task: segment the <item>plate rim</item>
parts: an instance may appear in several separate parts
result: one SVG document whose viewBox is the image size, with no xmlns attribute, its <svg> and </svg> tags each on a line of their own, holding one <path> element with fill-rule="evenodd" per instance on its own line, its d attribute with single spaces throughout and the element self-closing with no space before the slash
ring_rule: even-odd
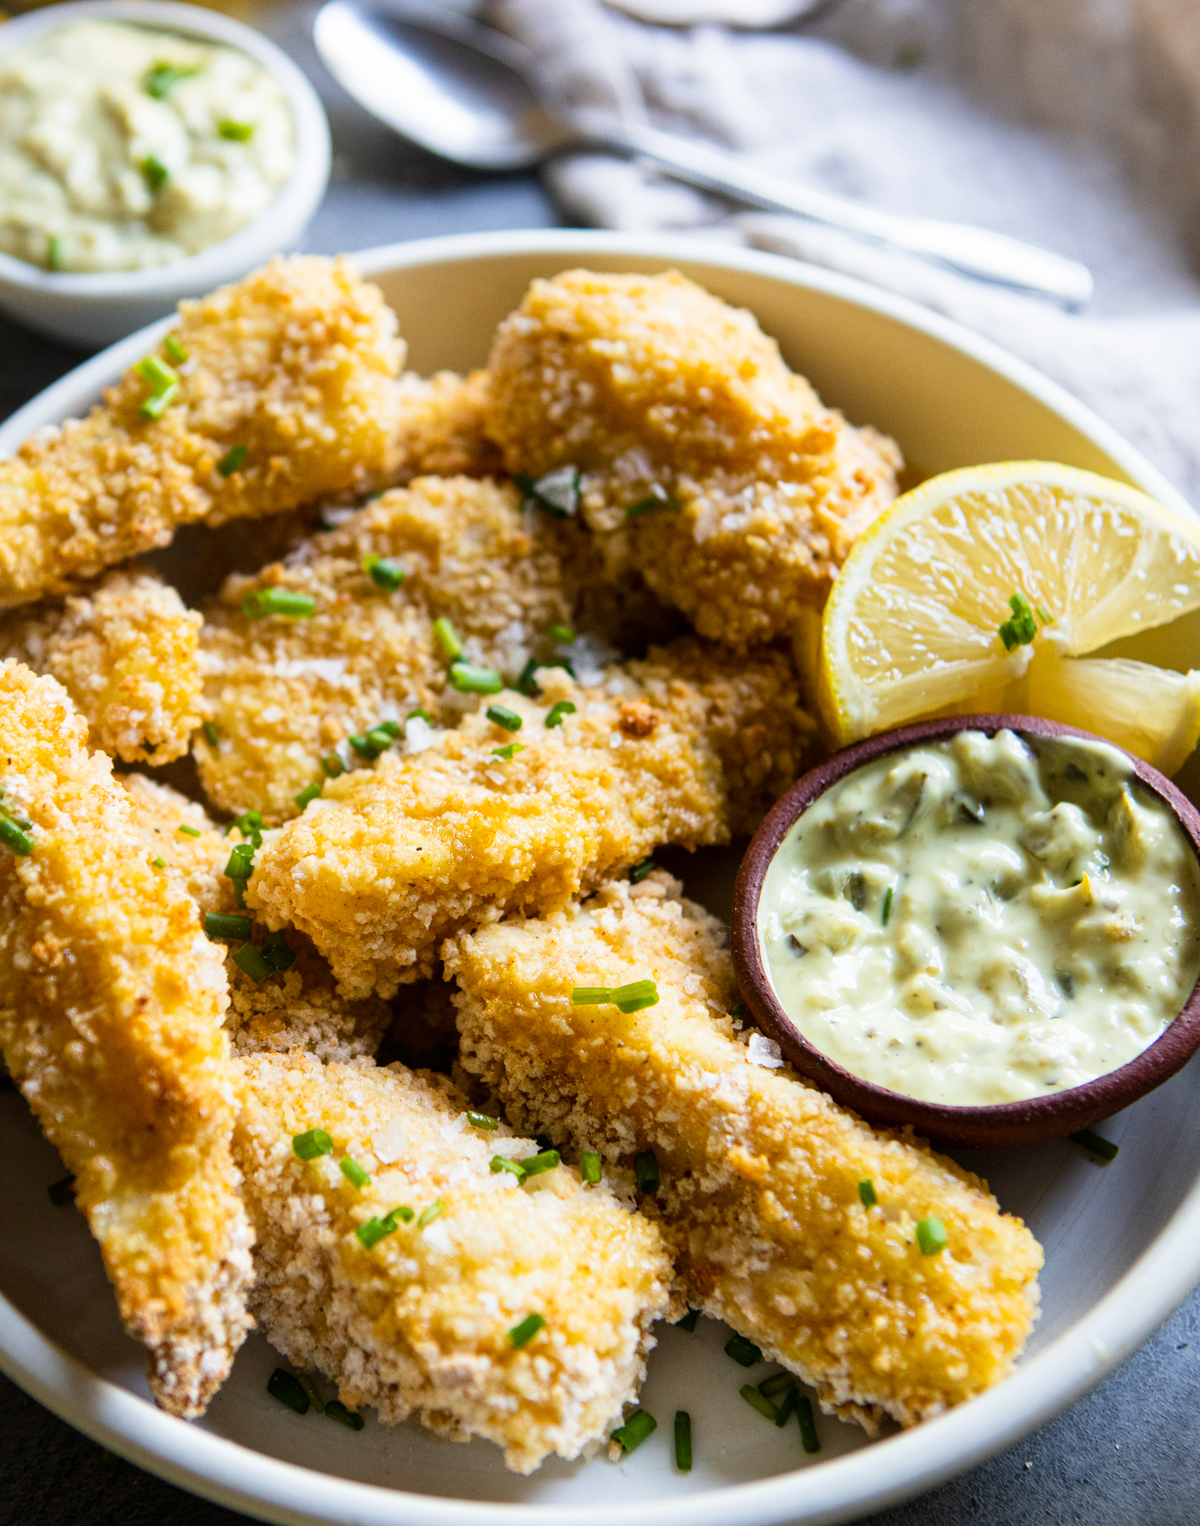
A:
<svg viewBox="0 0 1200 1526">
<path fill-rule="evenodd" d="M 1127 1358 L 1181 1304 L 1200 1278 L 1200 1175 L 1161 1230 L 1112 1289 L 1079 1321 L 995 1388 L 960 1407 L 871 1447 L 872 1469 L 863 1469 L 856 1453 L 763 1480 L 620 1504 L 624 1526 L 780 1526 L 786 1521 L 828 1526 L 897 1504 L 977 1465 L 1063 1411 Z M 67 1423 L 151 1473 L 216 1503 L 283 1526 L 490 1526 L 501 1521 L 598 1526 L 611 1520 L 612 1506 L 458 1500 L 354 1481 L 289 1463 L 174 1418 L 68 1356 L 0 1293 L 0 1371 Z M 999 374 L 1054 412 L 1108 455 L 1143 490 L 1192 516 L 1197 511 L 1140 452 L 1093 411 L 1033 367 L 951 319 L 854 278 L 782 256 L 706 242 L 696 237 L 536 229 L 449 235 L 373 247 L 347 255 L 364 276 L 491 255 L 611 254 L 705 264 L 762 275 L 848 301 L 923 332 Z M 76 411 L 119 375 L 172 322 L 168 316 L 92 356 L 37 395 L 0 425 L 0 455 L 11 451 L 33 430 Z"/>
</svg>

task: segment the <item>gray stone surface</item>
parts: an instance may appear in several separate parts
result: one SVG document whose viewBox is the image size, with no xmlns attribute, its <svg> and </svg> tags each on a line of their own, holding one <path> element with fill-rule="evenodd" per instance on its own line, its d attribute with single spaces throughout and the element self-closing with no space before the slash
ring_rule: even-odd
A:
<svg viewBox="0 0 1200 1526">
<path fill-rule="evenodd" d="M 1095 1393 L 1014 1449 L 916 1501 L 872 1518 L 876 1526 L 1188 1526 L 1200 1522 L 1200 1480 L 1194 1460 L 1200 1450 L 1200 1300 L 1198 1293 L 1140 1352 Z M 260 16 L 260 25 L 285 45 L 320 86 L 329 111 L 335 144 L 335 179 L 309 235 L 308 248 L 326 252 L 442 233 L 551 225 L 557 217 L 535 178 L 490 179 L 456 171 L 403 144 L 365 117 L 321 71 L 307 41 L 308 5 L 279 7 Z M 244 1517 L 190 1496 L 127 1463 L 111 1458 L 0 1376 L 0 1526 L 231 1526 Z M 0 319 L 0 417 L 6 416 L 84 356 Z"/>
</svg>

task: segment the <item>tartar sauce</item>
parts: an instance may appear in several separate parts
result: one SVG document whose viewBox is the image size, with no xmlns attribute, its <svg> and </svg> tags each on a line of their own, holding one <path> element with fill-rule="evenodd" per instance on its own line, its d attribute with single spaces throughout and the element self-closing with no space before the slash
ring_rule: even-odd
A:
<svg viewBox="0 0 1200 1526">
<path fill-rule="evenodd" d="M 135 270 L 171 263 L 221 241 L 244 227 L 267 206 L 293 171 L 296 129 L 284 91 L 267 70 L 239 50 L 121 23 L 80 19 L 0 55 L 0 251 L 37 266 L 77 272 Z"/>
<path fill-rule="evenodd" d="M 766 871 L 758 925 L 769 976 L 780 1002 L 805 1037 L 834 1061 L 863 1079 L 914 1098 L 953 1105 L 991 1105 L 1044 1095 L 1083 1083 L 1125 1064 L 1149 1045 L 1181 1010 L 1200 972 L 1200 870 L 1188 839 L 1166 806 L 1137 780 L 1123 754 L 1103 744 L 964 731 L 949 739 L 888 755 L 851 773 L 821 796 L 791 827 Z"/>
</svg>

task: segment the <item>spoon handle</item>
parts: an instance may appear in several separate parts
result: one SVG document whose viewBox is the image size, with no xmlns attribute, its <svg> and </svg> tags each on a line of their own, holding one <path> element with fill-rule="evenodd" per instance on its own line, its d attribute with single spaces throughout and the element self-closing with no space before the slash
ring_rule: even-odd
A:
<svg viewBox="0 0 1200 1526">
<path fill-rule="evenodd" d="M 963 224 L 901 216 L 795 184 L 757 168 L 732 155 L 692 140 L 643 126 L 607 127 L 596 135 L 607 147 L 651 160 L 675 178 L 762 209 L 801 216 L 935 260 L 969 276 L 1051 299 L 1066 308 L 1080 308 L 1090 300 L 1094 288 L 1091 274 L 1085 264 L 999 233 Z"/>
</svg>

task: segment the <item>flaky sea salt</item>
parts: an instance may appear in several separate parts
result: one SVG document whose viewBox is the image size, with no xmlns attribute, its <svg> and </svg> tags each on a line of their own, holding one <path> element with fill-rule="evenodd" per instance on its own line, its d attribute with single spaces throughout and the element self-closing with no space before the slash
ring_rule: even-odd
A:
<svg viewBox="0 0 1200 1526">
<path fill-rule="evenodd" d="M 774 1041 L 759 1033 L 752 1033 L 748 1041 L 747 1048 L 747 1058 L 750 1062 L 766 1068 L 780 1068 L 784 1063 L 780 1046 Z"/>
</svg>

